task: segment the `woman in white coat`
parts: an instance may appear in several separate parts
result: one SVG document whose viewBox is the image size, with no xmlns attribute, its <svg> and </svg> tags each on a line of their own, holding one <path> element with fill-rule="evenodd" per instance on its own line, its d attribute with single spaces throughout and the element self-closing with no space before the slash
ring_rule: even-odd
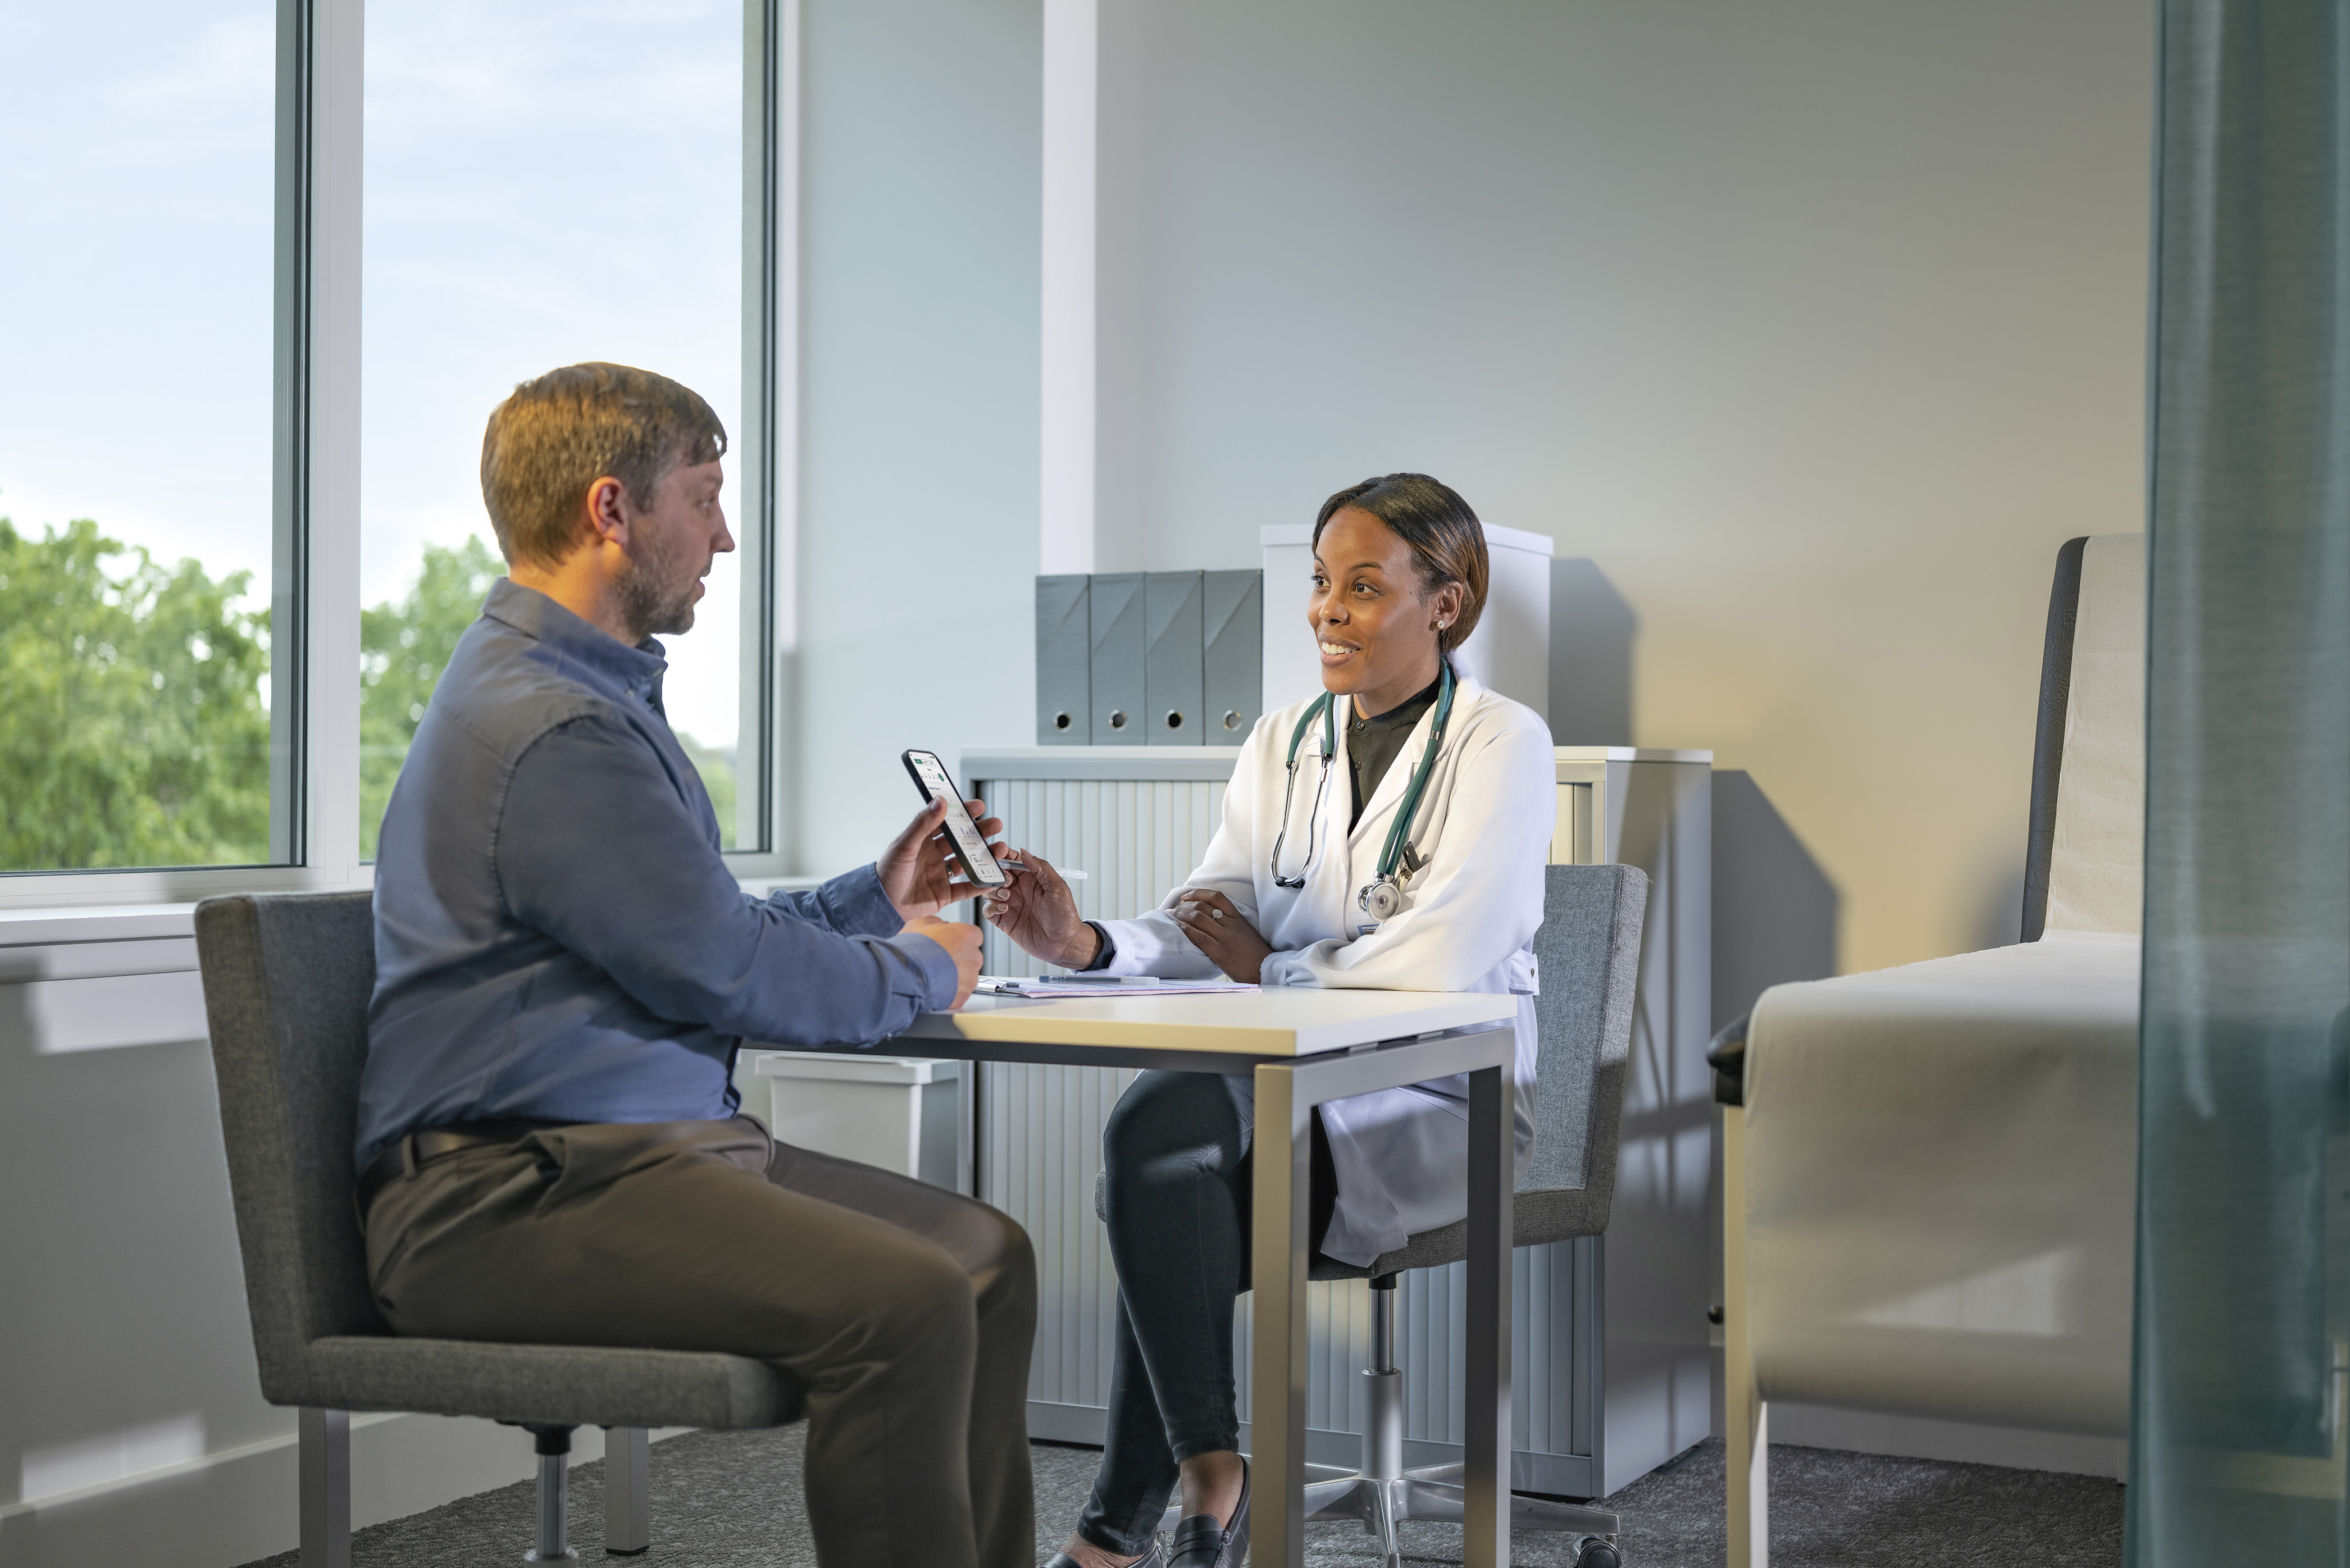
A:
<svg viewBox="0 0 2350 1568">
<path fill-rule="evenodd" d="M 1135 920 L 1082 921 L 1066 885 L 1045 861 L 1014 851 L 1020 875 L 987 905 L 987 917 L 1032 954 L 1074 970 L 1173 977 L 1214 975 L 1268 985 L 1513 992 L 1519 996 L 1515 1152 L 1522 1170 L 1534 1139 L 1535 957 L 1556 801 L 1551 739 L 1540 717 L 1458 672 L 1450 655 L 1475 627 L 1487 588 L 1487 553 L 1476 516 L 1454 492 L 1422 474 L 1371 479 L 1330 497 L 1317 518 L 1306 631 L 1318 641 L 1326 695 L 1263 716 L 1242 750 L 1206 858 L 1161 908 Z M 1157 1568 L 1155 1527 L 1179 1479 L 1185 1507 L 1166 1568 L 1238 1568 L 1247 1542 L 1247 1471 L 1238 1454 L 1231 1334 L 1232 1299 L 1246 1283 L 1252 1081 L 1192 1073 L 1144 1073 L 1123 1096 L 1104 1130 L 1107 1227 L 1120 1284 L 1108 1439 L 1094 1492 L 1055 1568 Z M 1326 1255 L 1359 1266 L 1465 1214 L 1467 1080 L 1458 1078 L 1367 1095 L 1321 1106 L 1314 1124 L 1313 1241 Z"/>
</svg>

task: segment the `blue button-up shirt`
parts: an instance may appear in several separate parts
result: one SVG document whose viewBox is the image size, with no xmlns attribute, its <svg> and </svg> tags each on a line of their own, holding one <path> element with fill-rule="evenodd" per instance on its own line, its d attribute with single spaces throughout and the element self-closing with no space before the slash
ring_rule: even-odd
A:
<svg viewBox="0 0 2350 1568">
<path fill-rule="evenodd" d="M 717 1119 L 734 1114 L 732 1062 L 743 1036 L 787 1044 L 871 1044 L 902 1031 L 920 1012 L 951 1003 L 957 983 L 952 962 L 935 941 L 905 933 L 872 866 L 806 892 L 751 898 L 725 867 L 712 805 L 662 713 L 660 644 L 629 648 L 539 593 L 501 578 L 455 649 L 418 730 L 382 823 L 373 901 L 378 966 L 355 1152 L 360 1168 L 405 1133 L 446 1123 L 507 1116 L 594 1122 Z"/>
</svg>

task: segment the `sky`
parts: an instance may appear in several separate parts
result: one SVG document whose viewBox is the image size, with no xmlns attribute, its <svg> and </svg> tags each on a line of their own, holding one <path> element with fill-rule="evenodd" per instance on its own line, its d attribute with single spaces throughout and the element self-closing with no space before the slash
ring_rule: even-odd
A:
<svg viewBox="0 0 2350 1568">
<path fill-rule="evenodd" d="M 486 415 L 521 379 L 566 363 L 608 358 L 662 371 L 701 392 L 740 439 L 742 27 L 740 2 L 504 0 L 494 7 L 423 0 L 371 0 L 367 8 L 362 400 L 362 601 L 369 606 L 404 595 L 427 544 L 493 537 L 478 493 L 479 445 Z M 246 0 L 88 0 L 73 6 L 0 8 L 0 511 L 26 533 L 82 516 L 170 561 L 192 556 L 215 575 L 248 568 L 265 597 L 269 566 L 275 5 Z M 707 744 L 732 745 L 737 727 L 740 577 L 730 556 L 713 569 L 693 633 L 670 640 L 671 722 Z"/>
</svg>

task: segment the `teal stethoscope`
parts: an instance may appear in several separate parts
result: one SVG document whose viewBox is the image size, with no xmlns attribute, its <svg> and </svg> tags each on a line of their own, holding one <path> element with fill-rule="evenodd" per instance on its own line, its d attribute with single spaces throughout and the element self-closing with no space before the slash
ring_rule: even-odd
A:
<svg viewBox="0 0 2350 1568">
<path fill-rule="evenodd" d="M 1276 888 L 1302 889 L 1316 847 L 1318 814 L 1336 749 L 1334 698 L 1326 691 L 1297 722 L 1289 748 L 1281 826 L 1269 864 Z M 1425 864 L 1409 843 L 1409 834 L 1419 807 L 1449 721 L 1457 682 L 1448 660 L 1440 659 L 1440 687 L 1431 732 L 1421 759 L 1409 784 L 1379 859 L 1375 881 L 1358 890 L 1357 908 L 1381 923 L 1401 909 L 1401 883 Z M 1318 717 L 1324 731 L 1320 759 L 1322 774 L 1309 815 L 1307 856 L 1295 877 L 1283 877 L 1279 868 L 1302 742 Z"/>
</svg>

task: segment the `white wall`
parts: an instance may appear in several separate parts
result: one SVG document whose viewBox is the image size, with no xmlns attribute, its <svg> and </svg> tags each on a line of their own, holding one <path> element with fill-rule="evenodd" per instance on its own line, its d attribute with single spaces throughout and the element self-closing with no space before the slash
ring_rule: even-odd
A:
<svg viewBox="0 0 2350 1568">
<path fill-rule="evenodd" d="M 1804 961 L 1862 970 L 2012 940 L 2020 888 L 2041 628 L 2055 548 L 2070 535 L 2139 527 L 2152 12 L 2138 0 L 1804 0 L 1416 4 L 1409 0 L 1101 0 L 1097 570 L 1253 566 L 1260 524 L 1306 521 L 1328 492 L 1376 472 L 1423 468 L 1458 487 L 1488 521 L 1550 535 L 1597 638 L 1552 676 L 1559 740 L 1715 748 L 1739 810 L 1816 932 L 1742 965 L 1731 929 L 1725 950 L 1747 991 Z M 1752 904 L 1732 925 L 1783 919 L 1761 874 Z M 1268 615 L 1288 614 L 1292 597 L 1268 584 Z M 1602 691 L 1565 691 L 1579 669 Z"/>
<path fill-rule="evenodd" d="M 898 753 L 920 746 L 953 759 L 962 749 L 1033 738 L 1032 580 L 1036 569 L 1041 14 L 1038 0 L 809 0 L 806 12 L 800 651 L 795 683 L 800 749 L 785 794 L 796 815 L 803 870 L 830 874 L 871 859 L 920 804 Z"/>
</svg>

